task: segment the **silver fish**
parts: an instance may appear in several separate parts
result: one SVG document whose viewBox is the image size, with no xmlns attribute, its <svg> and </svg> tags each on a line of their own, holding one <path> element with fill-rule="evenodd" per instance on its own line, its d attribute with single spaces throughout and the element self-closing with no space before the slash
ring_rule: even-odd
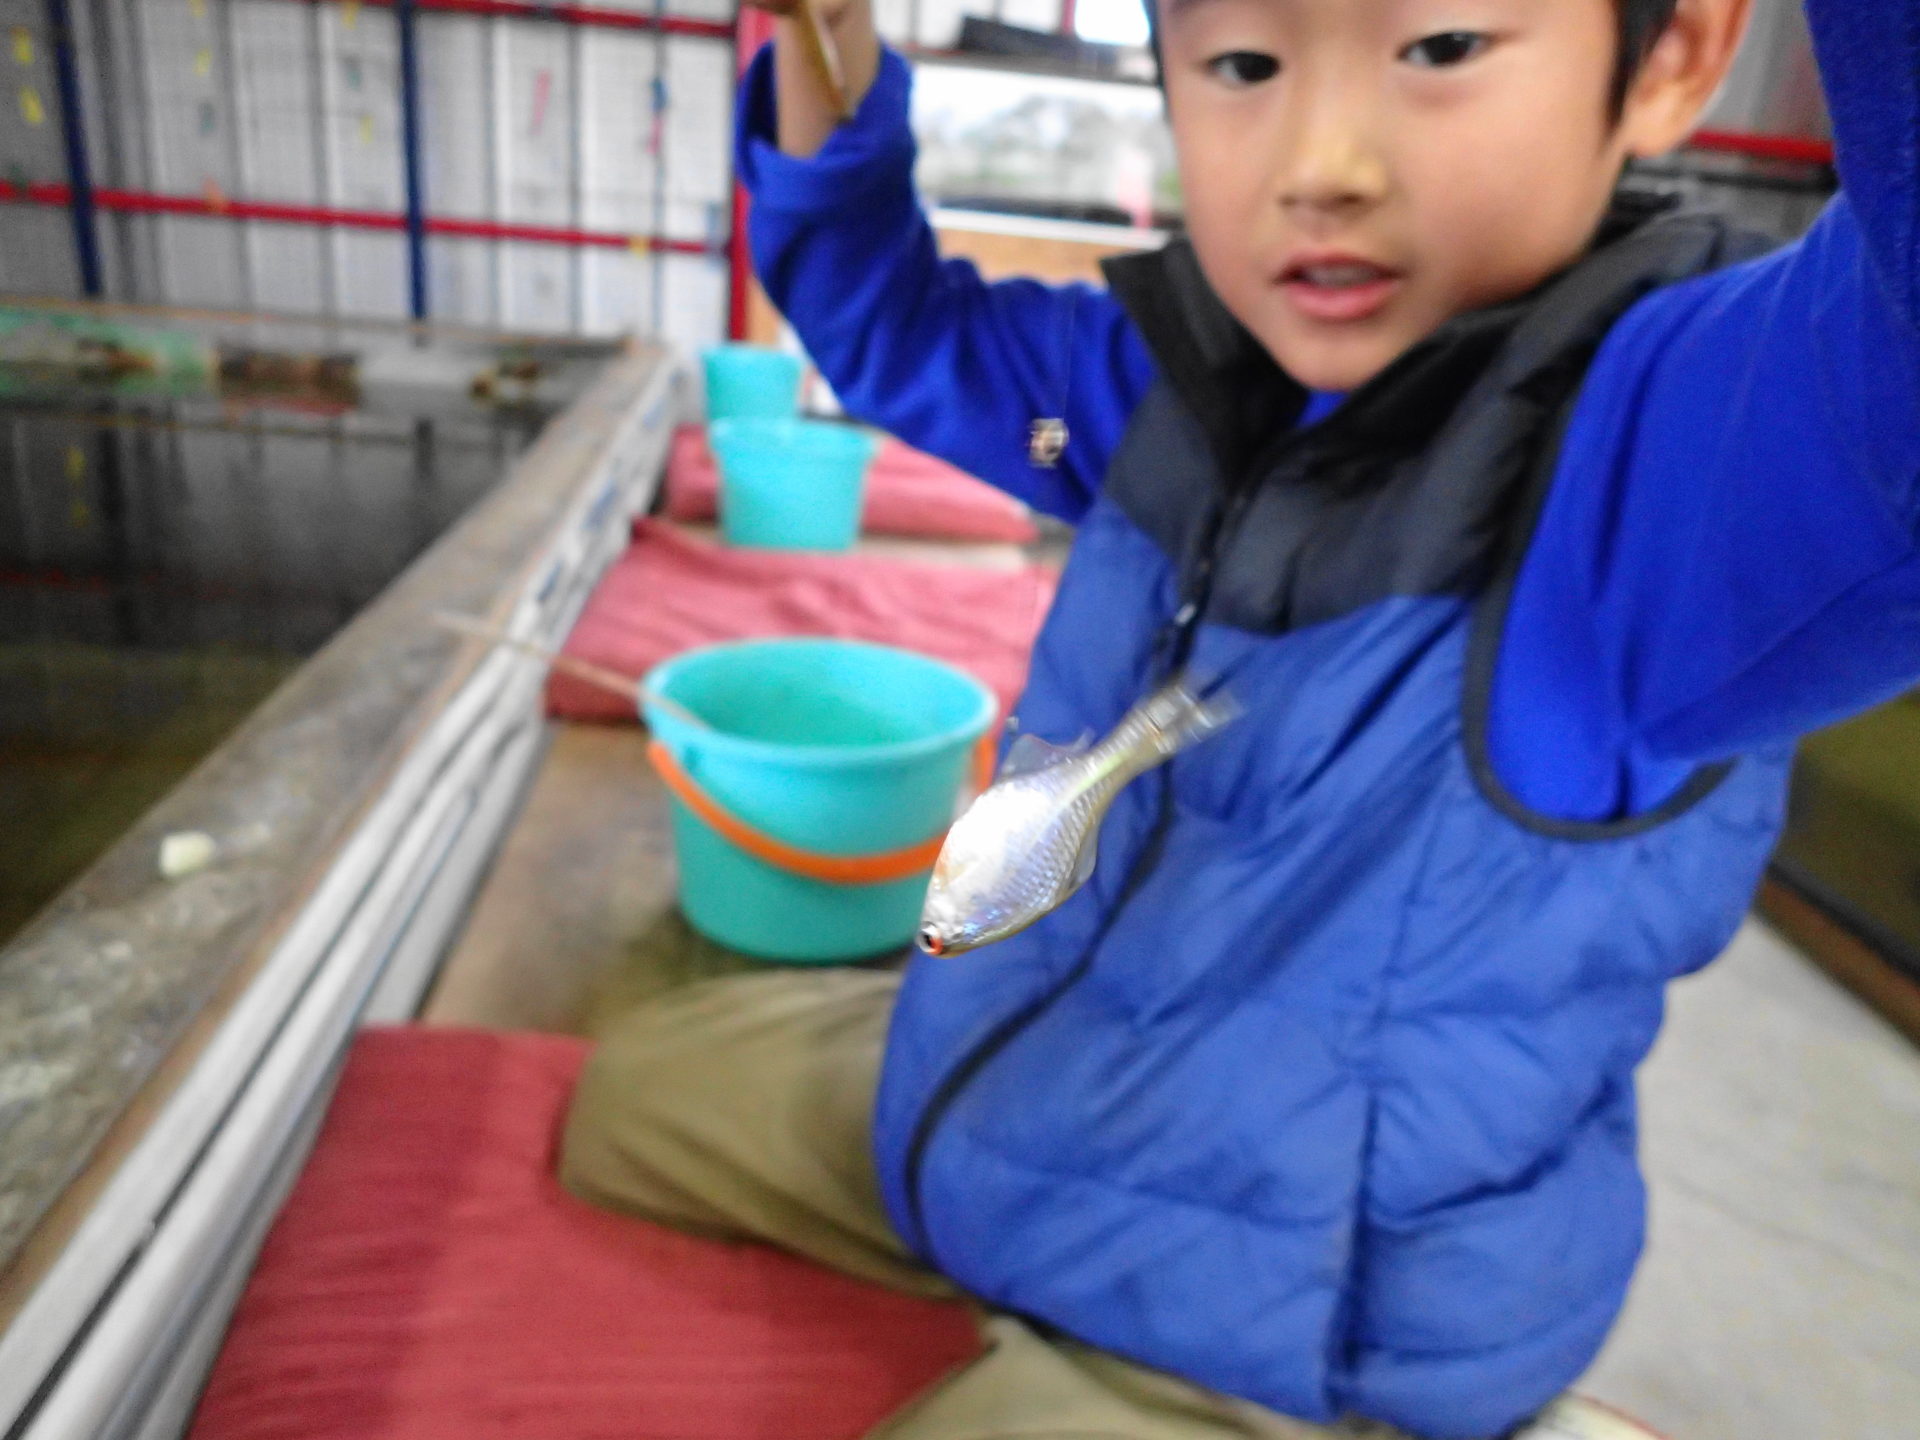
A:
<svg viewBox="0 0 1920 1440">
<path fill-rule="evenodd" d="M 972 803 L 951 828 L 937 860 L 915 944 L 934 956 L 961 954 L 1016 934 L 1059 907 L 1083 885 L 1095 867 L 1099 826 L 1114 798 L 1128 783 L 1235 719 L 1241 711 L 1230 698 L 1201 699 L 1177 679 L 1134 707 L 1102 742 L 1063 749 L 1029 735 L 1015 741 L 999 778 Z"/>
</svg>

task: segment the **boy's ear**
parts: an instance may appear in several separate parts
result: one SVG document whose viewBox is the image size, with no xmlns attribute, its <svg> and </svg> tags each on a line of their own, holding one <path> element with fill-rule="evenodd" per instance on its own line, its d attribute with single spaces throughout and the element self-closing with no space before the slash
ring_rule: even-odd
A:
<svg viewBox="0 0 1920 1440">
<path fill-rule="evenodd" d="M 1671 22 L 1654 45 L 1630 87 L 1622 110 L 1620 133 L 1627 154 L 1640 158 L 1656 157 L 1675 148 L 1686 139 L 1727 76 L 1743 38 L 1751 12 L 1751 0 L 1679 0 Z"/>
</svg>

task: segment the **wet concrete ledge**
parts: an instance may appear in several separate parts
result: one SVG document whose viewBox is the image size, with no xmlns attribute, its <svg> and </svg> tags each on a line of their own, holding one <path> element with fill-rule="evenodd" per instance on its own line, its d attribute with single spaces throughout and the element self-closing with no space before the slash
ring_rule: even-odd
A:
<svg viewBox="0 0 1920 1440">
<path fill-rule="evenodd" d="M 152 1101 L 160 1073 L 239 989 L 316 884 L 336 846 L 381 790 L 397 758 L 481 660 L 485 648 L 446 633 L 429 620 L 439 609 L 490 614 L 523 584 L 566 504 L 632 418 L 635 407 L 668 360 L 657 348 L 638 347 L 607 364 L 585 395 L 554 420 L 501 484 L 281 688 L 212 755 L 0 954 L 0 1313 L 37 1267 L 22 1251 L 57 1200 L 72 1187 L 129 1108 Z M 156 861 L 163 836 L 182 831 L 205 831 L 221 847 L 215 864 L 176 881 L 162 879 Z"/>
</svg>

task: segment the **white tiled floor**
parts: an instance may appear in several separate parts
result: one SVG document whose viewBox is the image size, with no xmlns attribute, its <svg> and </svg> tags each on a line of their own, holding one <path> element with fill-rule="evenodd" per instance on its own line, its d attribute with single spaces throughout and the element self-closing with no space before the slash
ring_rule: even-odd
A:
<svg viewBox="0 0 1920 1440">
<path fill-rule="evenodd" d="M 1583 1389 L 1628 1409 L 1678 1440 L 1920 1440 L 1920 1053 L 1758 924 L 1749 924 L 1719 963 L 1673 990 L 1669 1026 L 1642 1075 L 1643 1151 L 1653 1190 L 1651 1244 L 1625 1318 Z"/>
</svg>

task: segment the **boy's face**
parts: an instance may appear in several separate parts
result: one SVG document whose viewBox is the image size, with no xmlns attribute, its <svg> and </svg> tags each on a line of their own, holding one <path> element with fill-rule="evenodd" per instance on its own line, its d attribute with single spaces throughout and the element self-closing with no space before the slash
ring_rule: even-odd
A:
<svg viewBox="0 0 1920 1440">
<path fill-rule="evenodd" d="M 1168 107 L 1181 169 L 1189 232 L 1209 282 L 1236 317 L 1296 380 L 1323 391 L 1354 389 L 1456 314 L 1521 294 L 1580 256 L 1604 213 L 1628 150 L 1628 128 L 1614 124 L 1609 102 L 1619 40 L 1614 0 L 1157 0 Z"/>
</svg>

